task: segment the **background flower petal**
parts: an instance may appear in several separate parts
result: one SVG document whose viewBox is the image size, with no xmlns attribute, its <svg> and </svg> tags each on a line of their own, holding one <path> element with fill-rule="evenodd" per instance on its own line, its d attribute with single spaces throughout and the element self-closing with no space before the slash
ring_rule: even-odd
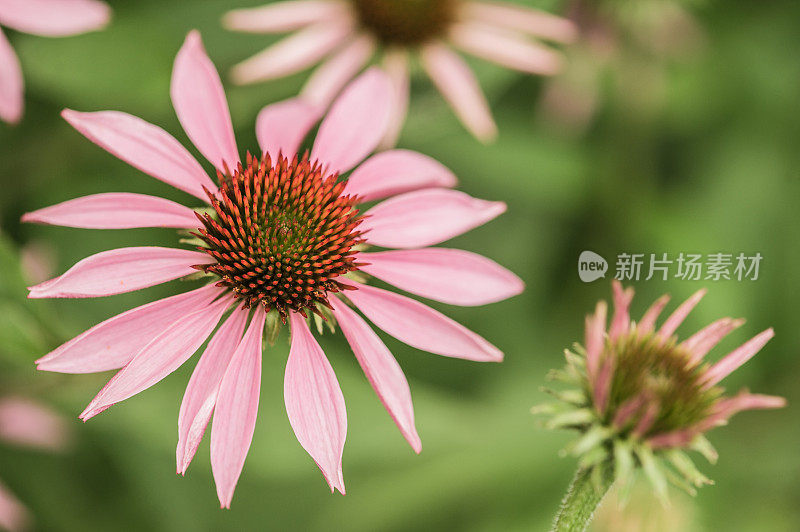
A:
<svg viewBox="0 0 800 532">
<path fill-rule="evenodd" d="M 10 123 L 17 123 L 22 117 L 24 106 L 23 100 L 24 90 L 24 82 L 21 67 L 17 55 L 0 28 L 0 120 Z"/>
<path fill-rule="evenodd" d="M 7 26 L 21 32 L 53 37 L 74 35 L 100 29 L 108 23 L 111 17 L 111 10 L 106 3 L 98 0 L 0 0 L 0 24 Z"/>
</svg>

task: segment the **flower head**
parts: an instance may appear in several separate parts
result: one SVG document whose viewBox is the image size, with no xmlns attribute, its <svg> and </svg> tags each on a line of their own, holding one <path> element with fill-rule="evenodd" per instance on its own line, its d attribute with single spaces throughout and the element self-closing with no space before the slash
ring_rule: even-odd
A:
<svg viewBox="0 0 800 532">
<path fill-rule="evenodd" d="M 105 3 L 98 0 L 0 0 L 0 25 L 22 32 L 49 37 L 70 36 L 100 29 L 108 23 L 111 13 L 110 9 Z M 16 123 L 21 119 L 24 107 L 23 97 L 24 85 L 20 63 L 11 45 L 0 29 L 0 120 L 10 123 Z"/>
<path fill-rule="evenodd" d="M 658 299 L 637 323 L 630 319 L 629 310 L 633 297 L 633 288 L 624 289 L 618 281 L 613 282 L 614 315 L 606 329 L 606 303 L 601 301 L 593 314 L 586 318 L 585 346 L 576 345 L 574 351 L 566 351 L 567 368 L 552 373 L 553 378 L 577 387 L 566 391 L 549 391 L 561 401 L 533 408 L 535 412 L 552 415 L 546 424 L 550 428 L 577 429 L 582 434 L 567 450 L 580 457 L 583 468 L 592 468 L 601 476 L 603 468 L 613 465 L 615 478 L 624 484 L 635 465 L 640 465 L 651 480 L 659 496 L 665 496 L 666 479 L 694 494 L 694 488 L 710 481 L 698 471 L 684 451 L 690 449 L 699 451 L 713 462 L 717 456 L 704 434 L 712 428 L 725 424 L 732 415 L 743 410 L 783 407 L 784 398 L 749 393 L 745 390 L 732 397 L 726 396 L 720 382 L 759 351 L 774 334 L 772 329 L 765 330 L 715 363 L 705 361 L 706 354 L 729 333 L 743 324 L 745 320 L 725 318 L 716 321 L 685 340 L 679 341 L 674 334 L 679 326 L 704 295 L 706 290 L 700 290 L 683 303 L 656 330 L 656 321 L 670 299 L 666 296 Z"/>
<path fill-rule="evenodd" d="M 373 388 L 415 452 L 421 451 L 409 388 L 398 362 L 354 307 L 389 334 L 414 347 L 437 354 L 479 361 L 500 361 L 503 353 L 484 339 L 417 300 L 367 284 L 374 277 L 413 294 L 457 305 L 480 305 L 504 299 L 522 291 L 520 278 L 488 259 L 462 250 L 431 247 L 495 218 L 506 209 L 503 203 L 479 200 L 452 190 L 456 177 L 441 164 L 419 153 L 393 149 L 373 156 L 352 170 L 373 151 L 389 125 L 392 87 L 385 73 L 371 68 L 345 88 L 321 124 L 311 152 L 299 155 L 300 143 L 320 117 L 319 109 L 299 98 L 267 106 L 257 118 L 257 135 L 263 155 L 240 160 L 222 84 L 196 32 L 190 33 L 176 59 L 172 79 L 172 102 L 185 132 L 217 171 L 215 183 L 183 146 L 162 129 L 125 113 L 64 111 L 63 117 L 92 141 L 137 168 L 206 202 L 195 210 L 157 197 L 113 192 L 80 198 L 27 214 L 24 221 L 85 228 L 175 227 L 186 231 L 183 241 L 195 250 L 139 246 L 102 252 L 84 259 L 60 276 L 31 287 L 29 297 L 97 297 L 132 291 L 179 278 L 200 277 L 206 286 L 135 308 L 100 323 L 37 361 L 39 369 L 67 373 L 89 373 L 121 368 L 80 415 L 85 420 L 157 383 L 184 363 L 211 337 L 189 381 L 180 411 L 176 467 L 182 475 L 189 466 L 212 414 L 211 461 L 220 502 L 228 507 L 253 437 L 258 408 L 263 340 L 273 341 L 282 322 L 291 328 L 291 348 L 285 371 L 284 396 L 288 416 L 296 437 L 320 467 L 331 488 L 344 492 L 341 462 L 347 424 L 344 399 L 332 367 L 309 328 L 309 321 L 341 328 Z M 368 209 L 361 204 L 390 197 Z M 370 246 L 396 250 L 366 251 Z"/>
<path fill-rule="evenodd" d="M 496 127 L 483 94 L 474 75 L 462 58 L 450 48 L 454 46 L 470 54 L 514 70 L 541 75 L 553 74 L 561 68 L 560 54 L 534 39 L 568 43 L 575 38 L 575 29 L 569 21 L 534 9 L 511 4 L 464 0 L 290 0 L 252 9 L 235 10 L 225 15 L 224 24 L 231 30 L 256 33 L 295 33 L 235 67 L 232 74 L 237 83 L 251 83 L 286 76 L 323 61 L 310 77 L 302 92 L 304 99 L 325 107 L 349 80 L 378 52 L 401 98 L 396 107 L 384 141 L 385 146 L 394 143 L 404 120 L 408 102 L 409 54 L 418 54 L 425 70 L 466 128 L 481 141 L 489 141 L 496 135 Z"/>
</svg>

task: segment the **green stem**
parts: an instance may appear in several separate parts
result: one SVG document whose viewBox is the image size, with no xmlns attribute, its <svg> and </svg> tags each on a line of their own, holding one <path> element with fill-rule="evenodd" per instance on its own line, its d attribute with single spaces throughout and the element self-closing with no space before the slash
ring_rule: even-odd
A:
<svg viewBox="0 0 800 532">
<path fill-rule="evenodd" d="M 578 470 L 563 499 L 553 527 L 553 532 L 581 532 L 587 529 L 595 511 L 613 483 L 613 466 L 609 460 L 595 466 L 600 469 L 593 473 L 592 468 L 582 468 Z"/>
</svg>

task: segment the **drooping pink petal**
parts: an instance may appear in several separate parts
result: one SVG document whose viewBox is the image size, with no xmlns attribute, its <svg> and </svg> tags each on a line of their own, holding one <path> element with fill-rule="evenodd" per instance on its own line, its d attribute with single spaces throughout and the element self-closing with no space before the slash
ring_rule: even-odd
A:
<svg viewBox="0 0 800 532">
<path fill-rule="evenodd" d="M 410 82 L 409 63 L 407 51 L 402 49 L 389 49 L 384 51 L 382 66 L 392 82 L 396 101 L 387 131 L 379 145 L 379 149 L 390 149 L 396 145 L 406 119 L 409 103 Z"/>
<path fill-rule="evenodd" d="M 647 439 L 648 444 L 654 449 L 675 448 L 685 447 L 689 446 L 693 439 L 698 435 L 698 431 L 693 428 L 688 429 L 682 429 L 674 431 L 657 434 Z"/>
<path fill-rule="evenodd" d="M 308 27 L 279 41 L 256 55 L 234 66 L 231 71 L 233 82 L 239 84 L 249 84 L 287 76 L 303 70 L 315 64 L 350 37 L 353 27 L 352 20 L 337 17 L 332 20 L 319 23 Z"/>
<path fill-rule="evenodd" d="M 258 7 L 233 10 L 225 14 L 223 18 L 223 24 L 225 28 L 235 31 L 254 33 L 283 33 L 299 29 L 309 25 L 330 20 L 345 13 L 344 5 L 340 1 L 322 0 L 289 0 Z"/>
<path fill-rule="evenodd" d="M 712 366 L 706 373 L 704 380 L 706 387 L 710 387 L 715 385 L 746 362 L 762 349 L 767 342 L 774 336 L 774 330 L 769 328 L 738 347 Z"/>
<path fill-rule="evenodd" d="M 21 532 L 29 529 L 29 524 L 31 519 L 27 510 L 9 490 L 4 484 L 0 483 L 0 527 L 11 532 Z"/>
<path fill-rule="evenodd" d="M 560 71 L 563 66 L 563 60 L 559 53 L 543 45 L 526 39 L 519 35 L 478 23 L 455 24 L 450 31 L 451 40 L 458 48 L 470 54 L 515 70 L 533 74 L 552 75 Z"/>
<path fill-rule="evenodd" d="M 666 339 L 673 335 L 674 333 L 691 311 L 699 302 L 706 293 L 707 289 L 701 289 L 692 295 L 673 312 L 660 328 L 657 335 L 663 339 Z"/>
<path fill-rule="evenodd" d="M 361 201 L 370 201 L 420 189 L 439 187 L 448 188 L 455 186 L 457 182 L 456 177 L 450 169 L 432 158 L 414 151 L 397 149 L 376 154 L 365 161 L 354 170 L 347 181 L 346 193 L 358 195 Z"/>
<path fill-rule="evenodd" d="M 474 198 L 462 192 L 444 189 L 426 189 L 407 193 L 388 199 L 368 210 L 360 227 L 369 243 L 380 246 L 395 248 L 414 248 L 435 245 L 466 232 L 495 218 L 506 211 L 506 203 L 487 201 Z"/>
<path fill-rule="evenodd" d="M 24 82 L 21 67 L 17 56 L 8 40 L 0 28 L 0 120 L 13 124 L 19 122 L 23 114 L 24 104 L 23 96 L 24 92 Z"/>
<path fill-rule="evenodd" d="M 578 36 L 578 31 L 574 23 L 567 19 L 539 10 L 509 3 L 497 2 L 467 2 L 461 8 L 462 17 L 466 20 L 476 21 L 502 28 L 523 32 L 533 36 L 558 42 L 569 43 L 573 42 Z"/>
<path fill-rule="evenodd" d="M 319 466 L 332 491 L 337 488 L 343 495 L 345 491 L 342 470 L 342 457 L 346 436 L 347 422 L 344 398 L 330 363 L 311 333 L 304 318 L 293 311 L 290 315 L 291 337 L 291 348 L 285 371 L 284 394 L 286 409 L 290 423 L 299 442 Z"/>
<path fill-rule="evenodd" d="M 376 46 L 374 38 L 363 33 L 344 46 L 315 70 L 309 78 L 301 91 L 300 96 L 310 102 L 323 108 L 327 108 L 345 85 L 358 74 L 373 54 Z"/>
<path fill-rule="evenodd" d="M 54 412 L 35 402 L 21 397 L 6 397 L 0 401 L 0 440 L 24 447 L 31 447 L 51 451 L 60 451 L 68 444 L 69 436 L 66 425 L 61 417 Z"/>
<path fill-rule="evenodd" d="M 600 364 L 600 358 L 602 354 L 605 341 L 605 335 L 607 308 L 605 301 L 599 301 L 594 314 L 586 317 L 585 326 L 585 338 L 587 373 L 590 381 L 594 380 L 597 374 Z"/>
<path fill-rule="evenodd" d="M 212 470 L 216 485 L 218 497 L 223 508 L 230 508 L 233 495 L 252 441 L 257 418 L 261 381 L 262 351 L 262 338 L 266 314 L 260 305 L 256 310 L 247 331 L 232 357 L 219 388 L 212 425 L 210 449 Z"/>
<path fill-rule="evenodd" d="M 613 426 L 620 432 L 632 419 L 645 403 L 645 396 L 641 393 L 623 402 L 617 409 L 613 421 Z"/>
<path fill-rule="evenodd" d="M 256 133 L 260 147 L 263 153 L 269 153 L 274 159 L 280 153 L 290 159 L 296 154 L 302 141 L 319 118 L 321 114 L 320 108 L 300 98 L 295 98 L 269 105 L 263 108 L 256 119 Z"/>
<path fill-rule="evenodd" d="M 181 405 L 178 422 L 178 441 L 176 451 L 177 473 L 184 475 L 194 456 L 213 412 L 220 384 L 227 368 L 241 339 L 247 323 L 248 312 L 237 307 L 231 315 L 219 328 L 210 341 L 194 370 L 186 389 Z"/>
<path fill-rule="evenodd" d="M 29 298 L 73 298 L 106 296 L 129 292 L 152 286 L 192 274 L 197 271 L 191 266 L 210 263 L 214 260 L 208 255 L 200 252 L 179 249 L 158 247 L 131 247 L 106 251 L 90 256 L 80 261 L 62 275 L 29 288 Z"/>
<path fill-rule="evenodd" d="M 178 141 L 164 130 L 137 117 L 121 112 L 107 111 L 84 113 L 66 109 L 61 114 L 63 118 L 88 139 L 123 161 L 151 176 L 208 202 L 204 186 L 214 193 L 217 189 L 202 167 Z"/>
<path fill-rule="evenodd" d="M 174 109 L 184 130 L 202 155 L 219 170 L 232 169 L 239 163 L 239 156 L 226 97 L 217 71 L 205 50 L 199 33 L 195 30 L 189 33 L 175 60 L 172 76 L 170 93 Z"/>
<path fill-rule="evenodd" d="M 371 385 L 405 438 L 417 454 L 421 451 L 421 442 L 415 426 L 413 405 L 409 386 L 401 368 L 386 346 L 364 320 L 339 299 L 334 297 L 330 299 L 335 317 Z"/>
<path fill-rule="evenodd" d="M 663 295 L 652 304 L 645 313 L 640 321 L 637 325 L 637 330 L 644 334 L 650 333 L 654 330 L 656 321 L 670 299 L 670 295 Z"/>
<path fill-rule="evenodd" d="M 503 353 L 483 338 L 435 310 L 410 298 L 371 286 L 350 282 L 357 290 L 348 291 L 347 296 L 374 324 L 387 333 L 410 346 L 439 355 L 484 362 L 500 362 L 503 358 Z"/>
<path fill-rule="evenodd" d="M 147 227 L 195 228 L 199 223 L 193 211 L 182 205 L 162 198 L 140 194 L 128 193 L 105 193 L 81 197 L 23 215 L 22 222 L 94 229 L 121 229 Z"/>
<path fill-rule="evenodd" d="M 373 253 L 361 253 L 358 257 L 359 262 L 367 263 L 361 270 L 408 292 L 424 297 L 451 304 L 465 306 L 481 305 L 503 300 L 521 293 L 525 284 L 514 274 L 488 258 L 463 250 L 439 248 L 424 248 L 413 250 L 396 250 Z"/>
<path fill-rule="evenodd" d="M 734 397 L 723 399 L 716 403 L 713 407 L 712 413 L 704 420 L 700 422 L 696 428 L 697 432 L 703 432 L 726 423 L 730 417 L 742 411 L 758 409 L 771 409 L 782 408 L 786 406 L 786 400 L 781 397 L 756 394 L 752 394 L 746 391 L 742 391 Z"/>
<path fill-rule="evenodd" d="M 634 291 L 632 287 L 624 290 L 621 284 L 618 280 L 613 280 L 612 285 L 615 309 L 611 325 L 609 329 L 609 338 L 613 341 L 621 335 L 627 333 L 630 327 L 630 323 L 629 308 L 634 295 Z"/>
<path fill-rule="evenodd" d="M 176 320 L 138 352 L 130 362 L 114 376 L 90 403 L 80 416 L 85 422 L 115 404 L 136 395 L 157 383 L 180 367 L 183 363 L 195 353 L 213 331 L 223 314 L 233 302 L 230 297 L 223 297 L 205 308 L 201 308 Z"/>
<path fill-rule="evenodd" d="M 343 173 L 351 169 L 375 149 L 388 128 L 394 97 L 390 80 L 384 72 L 377 68 L 371 68 L 348 85 L 334 103 L 320 126 L 312 151 L 311 158 L 320 160 L 331 171 Z"/>
<path fill-rule="evenodd" d="M 214 286 L 207 286 L 202 288 L 156 301 L 133 309 L 113 317 L 95 326 L 57 348 L 45 356 L 36 361 L 39 370 L 66 373 L 92 373 L 117 369 L 127 365 L 141 349 L 178 319 L 198 309 L 206 308 L 222 291 Z"/>
<path fill-rule="evenodd" d="M 608 404 L 613 376 L 614 366 L 614 358 L 610 357 L 606 357 L 602 362 L 600 367 L 596 375 L 591 381 L 594 404 L 599 414 L 604 415 Z"/>
<path fill-rule="evenodd" d="M 660 405 L 656 400 L 650 399 L 647 403 L 643 414 L 631 433 L 637 438 L 639 438 L 645 434 L 651 429 L 657 418 L 657 416 L 660 410 Z"/>
<path fill-rule="evenodd" d="M 698 364 L 711 349 L 729 333 L 739 327 L 744 323 L 743 319 L 736 320 L 729 318 L 724 318 L 716 321 L 698 332 L 680 344 L 680 347 L 691 353 L 690 364 Z"/>
<path fill-rule="evenodd" d="M 454 52 L 441 43 L 427 44 L 422 50 L 421 57 L 423 66 L 431 79 L 451 106 L 462 123 L 476 138 L 483 142 L 490 142 L 497 136 L 497 129 L 485 97 L 474 75 L 465 62 Z"/>
<path fill-rule="evenodd" d="M 74 35 L 100 29 L 107 24 L 111 16 L 111 11 L 106 3 L 96 0 L 0 0 L 0 24 L 7 26 L 21 32 L 53 37 Z"/>
</svg>

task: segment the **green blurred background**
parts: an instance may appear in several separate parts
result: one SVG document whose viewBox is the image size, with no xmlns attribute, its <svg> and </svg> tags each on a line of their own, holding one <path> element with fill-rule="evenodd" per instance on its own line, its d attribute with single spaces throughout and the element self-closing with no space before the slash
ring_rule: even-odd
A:
<svg viewBox="0 0 800 532">
<path fill-rule="evenodd" d="M 624 511 L 608 503 L 594 530 L 800 530 L 800 424 L 798 418 L 800 255 L 800 120 L 800 4 L 794 0 L 763 2 L 728 0 L 689 6 L 689 31 L 660 28 L 662 2 L 649 2 L 632 18 L 612 8 L 612 16 L 620 25 L 611 46 L 579 44 L 570 50 L 570 69 L 555 82 L 519 75 L 474 61 L 501 129 L 497 143 L 484 147 L 468 136 L 427 81 L 416 76 L 409 119 L 399 144 L 437 158 L 458 173 L 462 189 L 475 196 L 509 202 L 507 215 L 447 244 L 487 254 L 521 275 L 528 285 L 524 295 L 483 308 L 439 308 L 497 344 L 507 355 L 502 365 L 479 364 L 425 354 L 383 336 L 409 377 L 424 451 L 416 457 L 382 408 L 340 335 L 320 339 L 343 385 L 350 426 L 343 464 L 348 496 L 330 495 L 319 471 L 293 437 L 283 406 L 282 381 L 287 349 L 286 335 L 265 355 L 260 413 L 254 441 L 230 511 L 219 510 L 209 465 L 207 437 L 185 479 L 173 474 L 177 414 L 192 362 L 156 386 L 83 425 L 76 416 L 111 375 L 37 375 L 32 361 L 77 333 L 118 312 L 183 289 L 178 282 L 126 295 L 96 300 L 26 301 L 20 255 L 50 257 L 54 275 L 98 250 L 133 245 L 175 245 L 177 236 L 170 230 L 97 231 L 19 225 L 22 213 L 86 194 L 116 191 L 149 193 L 193 204 L 189 197 L 127 166 L 81 137 L 57 115 L 61 108 L 126 110 L 166 129 L 189 147 L 168 100 L 172 61 L 188 30 L 200 28 L 210 55 L 222 73 L 276 38 L 222 31 L 218 17 L 227 9 L 261 3 L 257 0 L 110 0 L 115 20 L 105 32 L 57 40 L 9 33 L 23 65 L 27 87 L 25 119 L 15 128 L 0 124 L 0 298 L 0 395 L 24 395 L 45 402 L 63 415 L 72 432 L 72 446 L 64 453 L 50 454 L 0 444 L 0 478 L 34 514 L 36 530 L 458 530 L 481 531 L 546 530 L 576 464 L 557 455 L 571 435 L 541 430 L 528 408 L 546 397 L 539 389 L 549 368 L 562 366 L 561 350 L 582 337 L 583 316 L 611 291 L 607 281 L 583 284 L 576 274 L 577 255 L 586 248 L 612 259 L 619 253 L 760 253 L 764 256 L 759 281 L 639 281 L 633 312 L 636 316 L 664 291 L 678 301 L 704 285 L 711 292 L 678 332 L 684 336 L 724 315 L 747 317 L 748 323 L 711 354 L 717 356 L 771 325 L 778 336 L 725 384 L 788 397 L 788 409 L 742 414 L 710 436 L 721 455 L 718 465 L 702 464 L 701 470 L 717 481 L 693 499 L 674 491 L 671 510 L 660 510 L 639 479 L 642 489 Z M 225 82 L 240 149 L 257 149 L 253 123 L 261 106 L 296 94 L 307 74 L 242 89 Z M 668 42 L 651 45 L 645 20 L 654 21 Z M 535 5 L 564 12 L 560 3 L 544 1 Z"/>
</svg>

